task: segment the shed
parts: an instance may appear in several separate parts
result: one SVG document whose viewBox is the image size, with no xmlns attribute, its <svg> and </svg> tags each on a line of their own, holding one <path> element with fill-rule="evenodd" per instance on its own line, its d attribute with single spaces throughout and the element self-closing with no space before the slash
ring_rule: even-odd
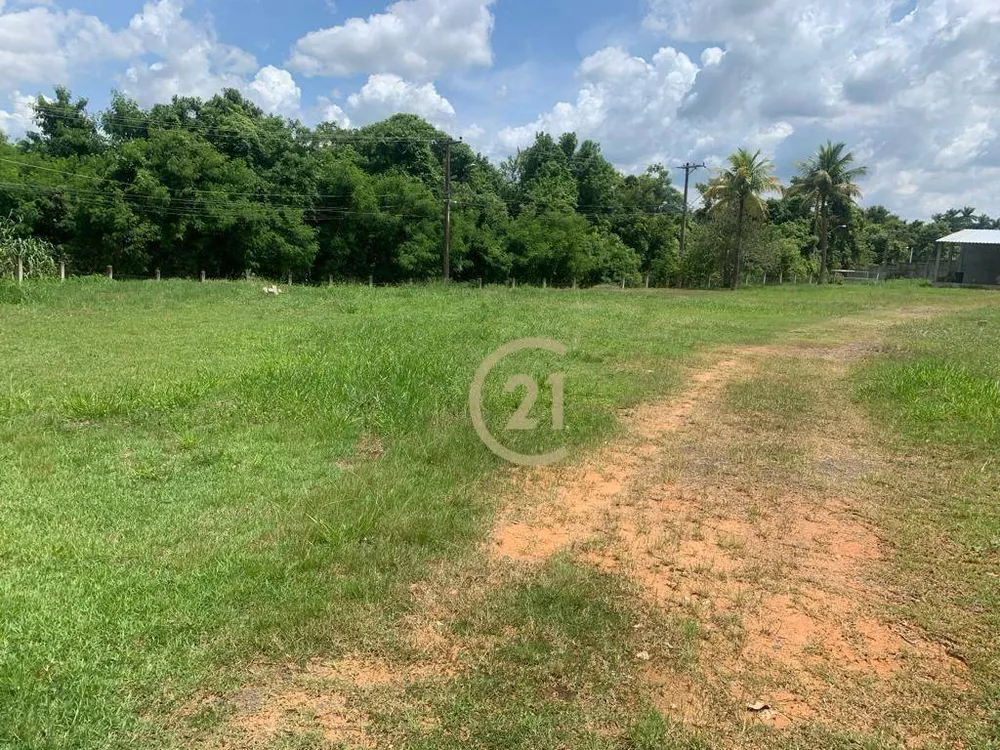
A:
<svg viewBox="0 0 1000 750">
<path fill-rule="evenodd" d="M 949 252 L 949 267 L 945 281 L 960 284 L 983 285 L 995 286 L 1000 284 L 1000 230 L 965 229 L 937 240 L 937 255 L 935 265 L 935 281 L 941 281 L 941 245 L 955 245 L 960 249 L 956 270 L 952 271 L 951 256 Z"/>
</svg>

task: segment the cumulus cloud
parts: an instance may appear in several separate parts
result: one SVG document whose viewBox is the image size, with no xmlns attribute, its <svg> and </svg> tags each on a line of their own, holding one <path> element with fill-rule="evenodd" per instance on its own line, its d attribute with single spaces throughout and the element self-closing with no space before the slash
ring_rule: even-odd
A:
<svg viewBox="0 0 1000 750">
<path fill-rule="evenodd" d="M 238 48 L 220 43 L 213 29 L 208 24 L 196 24 L 183 16 L 183 0 L 160 0 L 148 3 L 131 20 L 126 32 L 147 59 L 129 66 L 122 80 L 122 89 L 144 104 L 165 101 L 176 95 L 208 97 L 227 87 L 243 89 L 246 77 L 258 67 L 253 56 Z"/>
<path fill-rule="evenodd" d="M 507 150 L 528 143 L 537 131 L 575 130 L 583 137 L 601 139 L 606 155 L 630 171 L 655 161 L 675 162 L 690 158 L 716 163 L 737 146 L 760 148 L 778 159 L 786 174 L 823 139 L 845 140 L 872 169 L 864 185 L 868 203 L 881 202 L 913 218 L 960 203 L 1000 214 L 996 190 L 1000 175 L 1000 5 L 994 0 L 924 0 L 903 16 L 898 0 L 843 0 L 834 4 L 813 0 L 650 0 L 645 26 L 669 43 L 648 61 L 613 46 L 584 59 L 577 70 L 580 82 L 575 101 L 558 103 L 531 123 L 502 130 L 497 141 Z M 706 44 L 696 63 L 673 47 L 682 43 Z"/>
<path fill-rule="evenodd" d="M 0 90 L 17 91 L 36 85 L 46 91 L 56 84 L 72 84 L 95 66 L 112 63 L 128 66 L 115 82 L 123 91 L 145 105 L 168 100 L 175 95 L 209 97 L 229 86 L 242 91 L 268 112 L 295 117 L 301 112 L 301 91 L 289 72 L 273 66 L 259 67 L 253 55 L 240 48 L 220 41 L 210 22 L 196 23 L 185 16 L 185 0 L 149 0 L 124 28 L 114 31 L 96 17 L 72 10 L 66 12 L 49 5 L 17 9 L 0 4 Z M 2 120 L 13 130 L 17 121 L 13 110 Z"/>
<path fill-rule="evenodd" d="M 65 80 L 80 68 L 99 60 L 126 58 L 136 50 L 129 38 L 114 33 L 98 18 L 75 11 L 65 12 L 51 7 L 32 7 L 19 10 L 0 6 L 0 88 L 12 89 L 20 85 L 43 84 Z"/>
<path fill-rule="evenodd" d="M 494 20 L 490 8 L 494 0 L 399 0 L 382 13 L 365 18 L 351 18 L 342 25 L 312 32 L 297 40 L 287 66 L 306 75 L 348 76 L 356 74 L 390 73 L 413 79 L 427 79 L 449 70 L 490 65 L 493 61 L 490 40 Z"/>
<path fill-rule="evenodd" d="M 575 102 L 561 102 L 530 124 L 505 128 L 498 134 L 502 147 L 511 149 L 528 145 L 539 130 L 554 133 L 574 131 L 584 137 L 602 141 L 607 153 L 626 169 L 649 163 L 666 144 L 658 144 L 657 140 L 674 126 L 679 109 L 694 82 L 699 69 L 685 54 L 672 48 L 662 48 L 649 61 L 630 55 L 621 47 L 608 47 L 586 58 L 579 67 L 581 86 Z"/>
<path fill-rule="evenodd" d="M 336 124 L 340 127 L 346 129 L 351 127 L 351 120 L 339 106 L 335 104 L 331 104 L 326 109 L 324 113 L 324 120 L 328 122 L 332 122 Z"/>
<path fill-rule="evenodd" d="M 285 115 L 291 117 L 297 116 L 301 109 L 301 90 L 290 73 L 285 70 L 272 66 L 267 66 L 258 71 L 254 79 L 245 88 L 246 95 L 268 113 Z"/>
<path fill-rule="evenodd" d="M 342 128 L 350 128 L 352 123 L 350 118 L 341 107 L 326 97 L 320 97 L 318 101 L 320 116 L 321 121 L 335 124 Z"/>
<path fill-rule="evenodd" d="M 455 116 L 455 111 L 450 102 L 438 93 L 433 83 L 417 84 L 407 81 L 396 75 L 390 74 L 371 75 L 360 91 L 348 97 L 347 103 L 355 118 L 364 123 L 382 119 L 396 113 L 410 113 L 417 114 L 435 125 L 444 126 L 450 124 Z"/>
</svg>

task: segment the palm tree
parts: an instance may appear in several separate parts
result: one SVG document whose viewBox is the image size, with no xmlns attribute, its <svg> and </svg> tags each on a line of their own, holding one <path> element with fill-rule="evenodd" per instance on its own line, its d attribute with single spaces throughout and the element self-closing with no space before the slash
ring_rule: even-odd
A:
<svg viewBox="0 0 1000 750">
<path fill-rule="evenodd" d="M 728 157 L 728 167 L 719 170 L 704 192 L 704 196 L 714 211 L 732 210 L 736 217 L 736 240 L 735 249 L 726 265 L 732 290 L 738 289 L 741 268 L 743 233 L 746 218 L 766 218 L 767 207 L 761 196 L 782 191 L 781 185 L 773 174 L 774 166 L 770 160 L 761 156 L 760 151 L 751 154 L 747 149 L 739 149 Z"/>
<path fill-rule="evenodd" d="M 820 280 L 826 282 L 828 274 L 829 237 L 829 222 L 831 205 L 837 202 L 851 204 L 861 197 L 861 191 L 855 181 L 867 173 L 867 168 L 863 166 L 853 167 L 855 156 L 850 152 L 845 152 L 846 146 L 843 142 L 835 144 L 829 141 L 824 145 L 820 146 L 816 154 L 798 164 L 799 175 L 793 179 L 789 193 L 806 196 L 813 205 L 819 237 L 821 254 Z"/>
</svg>

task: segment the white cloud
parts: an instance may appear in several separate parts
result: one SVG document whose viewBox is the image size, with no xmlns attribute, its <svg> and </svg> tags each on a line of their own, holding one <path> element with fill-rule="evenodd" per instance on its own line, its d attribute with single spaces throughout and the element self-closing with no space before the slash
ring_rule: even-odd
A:
<svg viewBox="0 0 1000 750">
<path fill-rule="evenodd" d="M 74 11 L 66 12 L 46 7 L 34 7 L 22 10 L 4 9 L 0 6 L 0 89 L 10 90 L 20 85 L 33 84 L 50 84 L 63 81 L 82 67 L 99 60 L 127 58 L 134 50 L 128 39 L 115 34 L 97 18 Z"/>
<path fill-rule="evenodd" d="M 401 0 L 388 7 L 387 11 L 364 19 L 352 17 L 342 25 L 312 32 L 297 41 L 287 66 L 306 75 L 350 76 L 356 74 L 392 73 L 413 79 L 428 79 L 446 71 L 469 67 L 489 66 L 492 62 L 490 39 L 494 20 L 489 8 L 494 0 Z"/>
<path fill-rule="evenodd" d="M 0 90 L 15 91 L 34 85 L 46 90 L 57 84 L 72 84 L 96 65 L 130 61 L 126 70 L 117 79 L 118 87 L 145 105 L 168 100 L 175 95 L 209 97 L 228 87 L 239 89 L 267 111 L 294 117 L 301 112 L 301 92 L 290 73 L 270 65 L 260 69 L 253 55 L 236 46 L 222 43 L 209 22 L 196 23 L 184 16 L 185 0 L 149 0 L 122 30 L 113 31 L 95 16 L 47 7 L 16 10 L 0 5 Z M 8 113 L 5 122 L 14 123 L 14 112 Z"/>
<path fill-rule="evenodd" d="M 18 91 L 14 91 L 9 98 L 11 106 L 10 111 L 0 109 L 0 131 L 12 139 L 22 137 L 33 125 L 33 112 L 32 105 L 35 100 L 32 96 L 23 95 Z"/>
<path fill-rule="evenodd" d="M 196 24 L 184 17 L 182 0 L 157 0 L 146 4 L 131 20 L 126 33 L 145 55 L 156 59 L 152 62 L 138 62 L 129 67 L 122 80 L 123 90 L 144 104 L 166 101 L 176 95 L 209 97 L 226 87 L 244 89 L 246 76 L 255 70 L 257 66 L 253 56 L 238 48 L 220 43 L 213 28 L 207 25 Z"/>
<path fill-rule="evenodd" d="M 345 129 L 351 127 L 351 119 L 340 106 L 332 102 L 328 98 L 320 97 L 319 102 L 321 110 L 321 120 L 324 122 L 332 122 Z"/>
<path fill-rule="evenodd" d="M 419 115 L 433 124 L 441 126 L 449 124 L 455 116 L 455 111 L 450 102 L 438 93 L 433 83 L 419 84 L 412 83 L 392 74 L 379 74 L 371 76 L 359 92 L 349 96 L 347 102 L 355 118 L 363 122 L 369 122 L 382 119 L 396 113 L 411 113 Z"/>
<path fill-rule="evenodd" d="M 537 132 L 544 131 L 556 134 L 573 130 L 583 138 L 599 140 L 611 156 L 625 169 L 638 169 L 656 159 L 656 155 L 672 144 L 662 141 L 663 135 L 674 126 L 678 111 L 698 72 L 698 68 L 685 54 L 668 47 L 659 50 L 650 61 L 630 55 L 620 47 L 608 47 L 586 58 L 578 68 L 582 84 L 575 103 L 562 102 L 530 124 L 502 129 L 498 138 L 503 147 L 511 149 L 529 144 Z"/>
<path fill-rule="evenodd" d="M 475 123 L 474 123 L 462 130 L 460 136 L 462 139 L 474 142 L 479 140 L 485 135 L 485 131 L 482 127 Z"/>
<path fill-rule="evenodd" d="M 297 116 L 301 109 L 301 90 L 295 82 L 292 76 L 288 71 L 271 66 L 266 66 L 257 73 L 254 79 L 245 88 L 246 95 L 260 106 L 265 112 L 293 117 Z"/>
</svg>

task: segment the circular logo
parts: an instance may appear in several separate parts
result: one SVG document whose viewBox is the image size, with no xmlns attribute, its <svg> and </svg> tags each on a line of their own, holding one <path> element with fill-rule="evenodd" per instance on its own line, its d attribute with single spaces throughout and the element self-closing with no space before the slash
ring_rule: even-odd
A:
<svg viewBox="0 0 1000 750">
<path fill-rule="evenodd" d="M 542 466 L 555 463 L 567 457 L 568 449 L 562 447 L 544 454 L 530 455 L 514 451 L 501 444 L 489 431 L 483 415 L 483 389 L 487 378 L 495 367 L 507 356 L 526 350 L 543 350 L 563 356 L 568 352 L 567 347 L 553 340 L 536 338 L 525 338 L 505 344 L 486 358 L 477 371 L 470 390 L 469 399 L 470 414 L 477 433 L 486 446 L 497 455 L 513 463 L 528 466 Z M 508 380 L 504 390 L 509 393 L 524 388 L 526 395 L 520 407 L 507 424 L 507 429 L 524 431 L 536 429 L 539 421 L 529 416 L 539 393 L 538 384 L 529 375 L 517 374 Z M 556 373 L 547 378 L 546 385 L 552 389 L 552 430 L 557 431 L 564 429 L 563 408 L 563 396 L 565 377 L 562 373 Z"/>
</svg>

